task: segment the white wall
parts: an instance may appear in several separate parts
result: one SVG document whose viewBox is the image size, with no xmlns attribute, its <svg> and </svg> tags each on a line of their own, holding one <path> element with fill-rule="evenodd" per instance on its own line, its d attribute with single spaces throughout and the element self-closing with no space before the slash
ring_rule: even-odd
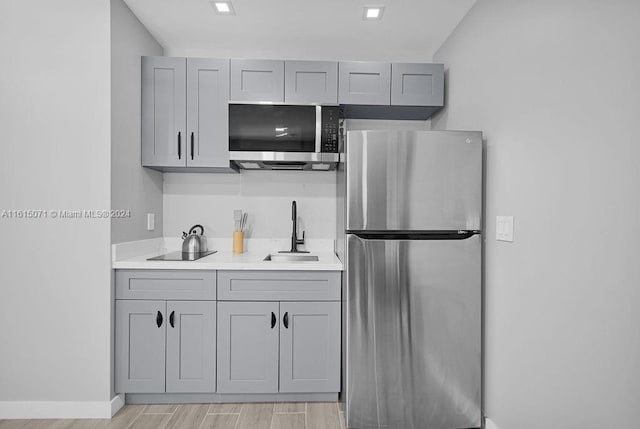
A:
<svg viewBox="0 0 640 429">
<path fill-rule="evenodd" d="M 110 209 L 110 49 L 109 2 L 105 0 L 14 1 L 0 1 L 0 49 L 5 60 L 0 70 L 0 128 L 2 132 L 2 155 L 0 159 L 0 210 L 41 209 Z M 0 219 L 0 346 L 0 418 L 14 416 L 26 405 L 30 416 L 59 415 L 71 410 L 77 415 L 102 413 L 109 409 L 110 261 L 110 221 L 103 219 L 53 219 Z"/>
<path fill-rule="evenodd" d="M 636 1 L 553 0 L 549 1 L 479 0 L 434 58 L 448 67 L 447 109 L 433 121 L 433 129 L 483 129 L 487 140 L 486 261 L 486 414 L 502 429 L 637 427 L 636 407 L 640 401 L 640 319 L 638 311 L 640 304 L 640 216 L 638 120 L 640 116 L 640 29 L 640 3 Z M 495 241 L 495 215 L 515 215 L 515 242 L 509 243 Z"/>
<path fill-rule="evenodd" d="M 113 243 L 162 237 L 162 173 L 141 167 L 141 116 L 140 112 L 141 100 L 141 56 L 162 55 L 162 48 L 132 13 L 122 0 L 111 0 L 111 166 L 112 172 L 111 181 L 111 204 L 113 209 L 130 210 L 131 217 L 113 218 L 111 235 Z M 156 213 L 156 227 L 154 231 L 147 231 L 147 213 Z"/>
</svg>

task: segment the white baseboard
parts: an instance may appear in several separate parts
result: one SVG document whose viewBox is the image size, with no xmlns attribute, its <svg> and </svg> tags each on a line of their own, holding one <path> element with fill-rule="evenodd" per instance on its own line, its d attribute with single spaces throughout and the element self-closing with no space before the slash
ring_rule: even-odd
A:
<svg viewBox="0 0 640 429">
<path fill-rule="evenodd" d="M 111 416 L 109 417 L 113 417 L 125 404 L 125 394 L 118 394 L 112 399 L 111 404 Z"/>
<path fill-rule="evenodd" d="M 124 395 L 118 395 L 110 401 L 0 401 L 0 419 L 110 419 L 124 404 Z"/>
<path fill-rule="evenodd" d="M 492 421 L 488 418 L 485 418 L 485 429 L 499 429 L 497 425 Z"/>
</svg>

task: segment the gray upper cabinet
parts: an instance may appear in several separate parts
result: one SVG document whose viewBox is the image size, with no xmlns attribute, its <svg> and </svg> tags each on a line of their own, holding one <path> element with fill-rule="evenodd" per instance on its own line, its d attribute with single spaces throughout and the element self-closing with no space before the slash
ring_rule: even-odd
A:
<svg viewBox="0 0 640 429">
<path fill-rule="evenodd" d="M 340 388 L 340 329 L 341 323 L 340 302 L 280 302 L 281 321 L 280 328 L 280 392 L 338 392 Z"/>
<path fill-rule="evenodd" d="M 280 60 L 263 60 L 231 59 L 231 102 L 284 102 L 284 61 Z"/>
<path fill-rule="evenodd" d="M 284 80 L 285 88 L 285 102 L 290 103 L 307 103 L 330 104 L 337 104 L 338 100 L 338 63 L 329 61 L 285 61 L 285 76 Z"/>
<path fill-rule="evenodd" d="M 410 106 L 443 106 L 444 94 L 444 64 L 410 63 L 392 63 L 391 68 L 391 105 Z"/>
<path fill-rule="evenodd" d="M 278 319 L 279 307 L 278 302 L 218 302 L 218 393 L 278 393 L 278 349 L 279 327 Z"/>
<path fill-rule="evenodd" d="M 229 59 L 212 59 L 190 58 L 186 62 L 187 70 L 187 157 L 186 162 L 188 167 L 214 167 L 229 168 L 228 140 L 228 111 L 229 89 Z"/>
<path fill-rule="evenodd" d="M 425 120 L 442 108 L 444 96 L 444 68 L 443 64 L 413 63 L 339 62 L 339 103 L 343 105 L 343 113 L 346 118 L 357 119 L 386 119 Z"/>
<path fill-rule="evenodd" d="M 391 67 L 390 63 L 378 62 L 339 62 L 339 94 L 338 99 L 340 104 L 371 105 L 390 105 L 390 99 Z"/>
<path fill-rule="evenodd" d="M 216 373 L 216 303 L 212 301 L 168 301 L 167 306 L 166 371 L 166 392 L 214 392 L 216 387 L 215 377 Z"/>
<path fill-rule="evenodd" d="M 141 125 L 142 151 L 142 165 L 154 167 L 180 167 L 186 165 L 186 71 L 184 58 L 158 57 L 142 57 L 142 121 Z"/>
<path fill-rule="evenodd" d="M 149 392 L 165 392 L 165 358 L 166 326 L 165 322 L 166 306 L 166 301 L 137 301 L 123 300 L 115 303 L 115 391 L 136 393 Z"/>
<path fill-rule="evenodd" d="M 187 166 L 195 171 L 230 172 L 228 147 L 229 59 L 180 58 L 162 57 L 142 57 L 142 165 L 165 171 L 188 171 Z"/>
</svg>

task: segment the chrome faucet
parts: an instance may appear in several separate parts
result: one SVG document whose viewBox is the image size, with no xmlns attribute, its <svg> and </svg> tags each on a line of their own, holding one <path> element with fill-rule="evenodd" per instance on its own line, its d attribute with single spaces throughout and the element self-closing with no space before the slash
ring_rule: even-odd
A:
<svg viewBox="0 0 640 429">
<path fill-rule="evenodd" d="M 310 253 L 307 251 L 298 250 L 298 245 L 304 245 L 305 241 L 305 233 L 303 230 L 302 239 L 298 239 L 297 232 L 297 208 L 296 201 L 292 201 L 292 216 L 293 228 L 291 240 L 291 251 L 281 251 L 278 253 Z"/>
</svg>

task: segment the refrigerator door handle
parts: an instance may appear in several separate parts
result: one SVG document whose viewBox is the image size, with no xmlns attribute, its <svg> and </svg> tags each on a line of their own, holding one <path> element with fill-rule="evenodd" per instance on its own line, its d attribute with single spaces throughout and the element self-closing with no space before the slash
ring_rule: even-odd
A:
<svg viewBox="0 0 640 429">
<path fill-rule="evenodd" d="M 458 230 L 454 231 L 346 231 L 347 234 L 352 234 L 362 239 L 385 240 L 462 240 L 470 238 L 481 233 L 479 230 Z"/>
</svg>

